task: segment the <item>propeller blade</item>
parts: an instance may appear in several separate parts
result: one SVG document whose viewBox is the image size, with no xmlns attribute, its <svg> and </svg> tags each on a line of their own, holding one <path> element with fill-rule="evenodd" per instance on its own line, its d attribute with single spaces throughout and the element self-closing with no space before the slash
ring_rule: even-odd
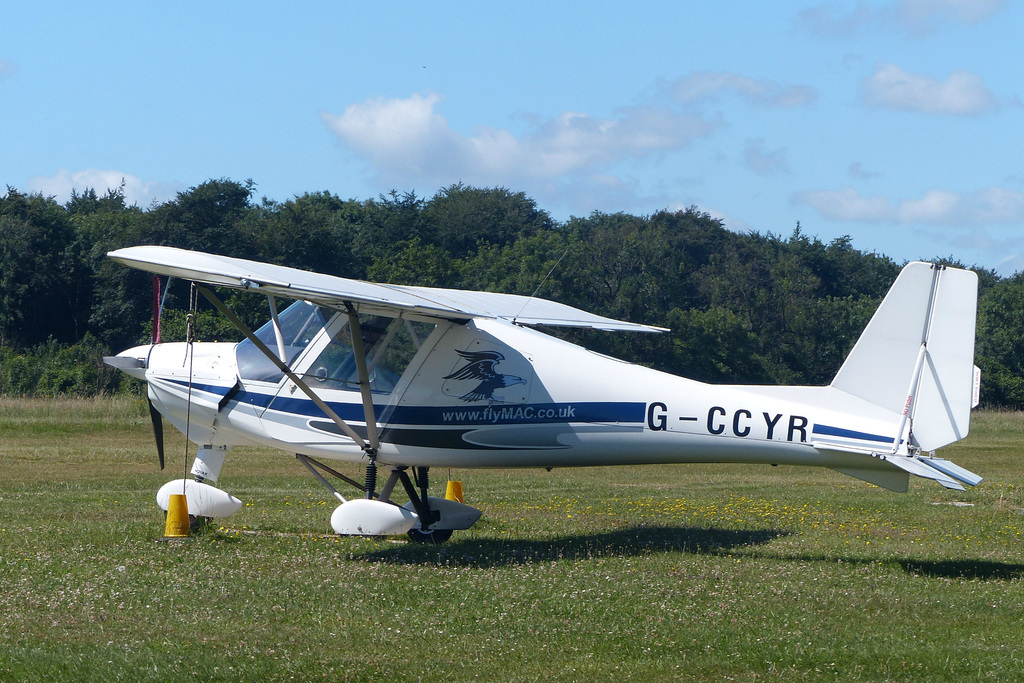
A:
<svg viewBox="0 0 1024 683">
<path fill-rule="evenodd" d="M 162 416 L 156 408 L 151 400 L 148 400 L 150 415 L 153 428 L 159 461 L 160 469 L 163 470 L 165 465 L 164 458 L 163 429 Z"/>
</svg>

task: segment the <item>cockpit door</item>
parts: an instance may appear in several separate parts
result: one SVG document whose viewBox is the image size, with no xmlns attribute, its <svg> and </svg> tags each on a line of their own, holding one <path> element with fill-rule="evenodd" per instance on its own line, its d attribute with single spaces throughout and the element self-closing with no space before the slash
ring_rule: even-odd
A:
<svg viewBox="0 0 1024 683">
<path fill-rule="evenodd" d="M 432 322 L 422 322 L 384 315 L 360 315 L 360 328 L 377 422 L 383 429 L 391 412 L 388 407 L 397 403 L 409 380 L 403 376 L 437 325 Z M 352 338 L 347 314 L 339 313 L 325 325 L 323 334 L 314 340 L 292 365 L 293 371 L 344 420 L 359 423 L 365 423 Z M 322 415 L 290 380 L 284 379 L 271 406 L 275 411 L 275 420 L 291 421 L 296 428 L 301 423 L 331 433 L 340 433 L 335 424 Z"/>
<path fill-rule="evenodd" d="M 279 327 L 276 331 L 271 320 L 254 333 L 269 348 L 284 355 L 283 360 L 291 367 L 295 367 L 309 347 L 314 344 L 335 312 L 317 305 L 298 300 L 278 316 Z M 247 339 L 238 343 L 235 351 L 238 375 L 245 392 L 240 400 L 251 405 L 259 418 L 267 408 L 286 382 L 285 377 L 278 367 L 259 350 L 252 342 Z"/>
</svg>

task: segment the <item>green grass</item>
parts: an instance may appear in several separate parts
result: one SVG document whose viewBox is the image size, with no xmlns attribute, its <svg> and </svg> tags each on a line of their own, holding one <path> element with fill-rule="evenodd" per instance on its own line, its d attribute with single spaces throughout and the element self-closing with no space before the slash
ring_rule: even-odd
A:
<svg viewBox="0 0 1024 683">
<path fill-rule="evenodd" d="M 168 432 L 168 471 L 158 472 L 144 402 L 127 399 L 46 402 L 0 399 L 0 680 L 276 680 L 389 681 L 818 680 L 911 681 L 1020 680 L 1024 669 L 1023 469 L 1019 466 L 1024 414 L 978 413 L 969 439 L 942 454 L 987 478 L 968 493 L 949 492 L 924 480 L 913 480 L 909 494 L 894 494 L 825 470 L 730 466 L 677 466 L 540 471 L 454 471 L 484 516 L 476 527 L 435 548 L 395 540 L 340 538 L 330 533 L 329 516 L 335 504 L 325 490 L 288 455 L 255 448 L 232 452 L 219 484 L 247 502 L 236 515 L 189 541 L 160 542 L 164 519 L 152 500 L 158 487 L 184 471 L 184 441 Z M 431 471 L 438 491 L 449 472 Z"/>
</svg>

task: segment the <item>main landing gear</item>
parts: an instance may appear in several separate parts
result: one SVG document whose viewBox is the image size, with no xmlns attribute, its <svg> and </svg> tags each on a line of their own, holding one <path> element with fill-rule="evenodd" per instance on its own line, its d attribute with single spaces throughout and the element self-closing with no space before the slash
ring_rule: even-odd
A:
<svg viewBox="0 0 1024 683">
<path fill-rule="evenodd" d="M 295 454 L 297 458 L 341 503 L 332 515 L 331 523 L 335 532 L 342 535 L 383 536 L 407 534 L 411 541 L 425 543 L 442 543 L 449 540 L 454 530 L 468 529 L 481 517 L 481 511 L 457 501 L 428 496 L 429 472 L 427 467 L 412 467 L 412 478 L 408 466 L 391 466 L 384 486 L 377 492 L 377 465 L 374 459 L 367 464 L 365 482 L 361 484 L 320 462 L 302 454 Z M 362 491 L 364 498 L 347 500 L 326 480 L 321 471 L 330 475 Z M 410 501 L 401 506 L 391 500 L 394 488 L 400 481 Z"/>
<path fill-rule="evenodd" d="M 419 496 L 409 480 L 407 472 L 401 470 L 399 477 L 421 521 L 418 528 L 414 526 L 406 533 L 412 542 L 440 544 L 449 540 L 453 532 L 453 528 L 444 529 L 439 527 L 441 516 L 440 509 L 431 509 L 428 493 L 429 481 L 428 476 L 429 468 L 423 467 L 418 467 L 413 470 L 414 480 L 419 489 Z M 424 519 L 428 520 L 429 524 L 422 524 Z"/>
</svg>

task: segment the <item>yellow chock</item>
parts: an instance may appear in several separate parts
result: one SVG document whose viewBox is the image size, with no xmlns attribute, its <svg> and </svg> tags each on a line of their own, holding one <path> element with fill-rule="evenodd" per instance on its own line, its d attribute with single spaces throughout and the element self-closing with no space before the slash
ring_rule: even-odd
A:
<svg viewBox="0 0 1024 683">
<path fill-rule="evenodd" d="M 171 494 L 169 500 L 168 508 L 165 527 L 165 538 L 184 538 L 190 536 L 190 528 L 188 510 L 186 496 L 183 494 Z"/>
<path fill-rule="evenodd" d="M 461 481 L 457 481 L 449 480 L 447 483 L 445 499 L 455 501 L 460 503 L 464 503 L 463 490 Z"/>
</svg>

